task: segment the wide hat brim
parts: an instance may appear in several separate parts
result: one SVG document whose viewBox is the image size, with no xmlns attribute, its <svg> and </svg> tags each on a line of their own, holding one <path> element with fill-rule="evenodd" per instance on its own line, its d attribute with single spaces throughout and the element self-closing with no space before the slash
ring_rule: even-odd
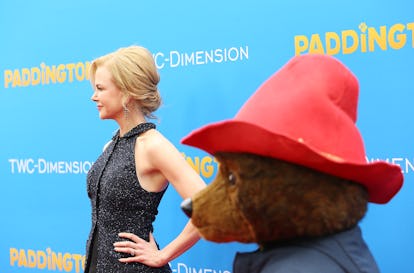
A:
<svg viewBox="0 0 414 273">
<path fill-rule="evenodd" d="M 383 161 L 367 162 L 363 140 L 356 125 L 359 84 L 353 73 L 338 60 L 331 56 L 323 55 L 309 54 L 294 57 L 261 85 L 245 103 L 233 119 L 211 124 L 194 131 L 182 140 L 182 143 L 200 148 L 213 155 L 219 152 L 243 152 L 280 159 L 362 184 L 367 188 L 370 202 L 377 203 L 387 203 L 402 187 L 403 177 L 400 167 Z"/>
<path fill-rule="evenodd" d="M 288 137 L 281 135 L 276 135 L 256 125 L 241 121 L 229 120 L 211 124 L 194 131 L 184 138 L 181 143 L 202 149 L 212 155 L 221 152 L 250 153 L 282 160 L 307 167 L 332 175 L 353 181 L 361 184 L 365 186 L 369 193 L 369 201 L 375 203 L 382 204 L 387 203 L 398 192 L 401 187 L 403 179 L 401 170 L 398 166 L 387 163 L 383 161 L 378 161 L 370 163 L 364 162 L 349 162 L 330 154 L 318 150 L 298 141 L 293 140 Z"/>
</svg>

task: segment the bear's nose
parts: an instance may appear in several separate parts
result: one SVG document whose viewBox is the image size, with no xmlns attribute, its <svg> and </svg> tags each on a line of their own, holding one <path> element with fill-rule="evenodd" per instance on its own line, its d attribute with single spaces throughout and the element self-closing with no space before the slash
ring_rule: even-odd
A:
<svg viewBox="0 0 414 273">
<path fill-rule="evenodd" d="M 188 199 L 183 200 L 181 204 L 181 208 L 188 217 L 191 218 L 192 216 L 192 202 L 191 198 L 186 198 Z"/>
</svg>

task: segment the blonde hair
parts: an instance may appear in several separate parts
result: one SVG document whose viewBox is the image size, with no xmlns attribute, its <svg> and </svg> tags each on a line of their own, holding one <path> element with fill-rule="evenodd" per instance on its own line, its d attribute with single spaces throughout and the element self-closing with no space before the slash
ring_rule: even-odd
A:
<svg viewBox="0 0 414 273">
<path fill-rule="evenodd" d="M 129 96 L 137 102 L 143 114 L 148 118 L 156 118 L 152 113 L 157 110 L 161 104 L 161 97 L 157 86 L 160 80 L 160 78 L 154 60 L 150 51 L 142 46 L 132 46 L 121 48 L 113 52 L 95 59 L 92 63 L 90 70 L 90 80 L 94 86 L 95 74 L 98 67 L 104 66 L 109 70 L 112 75 L 112 79 L 115 84 L 124 94 L 124 99 L 123 103 L 126 108 L 125 102 Z"/>
</svg>

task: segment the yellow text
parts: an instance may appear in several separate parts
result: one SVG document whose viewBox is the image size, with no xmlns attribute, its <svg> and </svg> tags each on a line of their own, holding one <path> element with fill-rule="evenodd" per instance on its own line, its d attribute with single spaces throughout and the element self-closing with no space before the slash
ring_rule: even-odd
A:
<svg viewBox="0 0 414 273">
<path fill-rule="evenodd" d="M 389 49 L 398 50 L 406 46 L 410 46 L 414 49 L 414 22 L 405 24 L 399 23 L 389 26 L 380 26 L 379 28 L 369 27 L 364 23 L 359 24 L 359 31 L 351 29 L 338 32 L 327 32 L 323 34 L 311 34 L 310 36 L 302 35 L 296 35 L 294 39 L 295 56 L 306 53 L 313 53 L 333 55 L 340 54 L 351 54 L 358 51 L 364 53 L 369 52 L 373 52 L 378 48 L 384 51 Z"/>
<path fill-rule="evenodd" d="M 31 67 L 27 67 L 19 69 L 8 69 L 4 70 L 4 87 L 7 88 L 34 86 L 38 85 L 59 84 L 67 82 L 80 81 L 89 80 L 89 70 L 91 63 L 87 61 L 88 62 L 82 62 L 53 65 L 48 65 L 42 62 L 39 66 Z"/>
<path fill-rule="evenodd" d="M 218 163 L 214 157 L 209 156 L 199 157 L 197 156 L 192 158 L 192 157 L 187 156 L 183 153 L 182 153 L 185 158 L 187 162 L 197 173 L 205 178 L 211 178 L 215 172 L 216 168 L 217 170 Z"/>
<path fill-rule="evenodd" d="M 36 268 L 38 269 L 57 270 L 67 272 L 81 272 L 81 269 L 84 270 L 85 255 L 77 254 L 55 252 L 48 248 L 44 250 L 20 249 L 14 248 L 10 248 L 10 265 L 13 267 Z"/>
</svg>

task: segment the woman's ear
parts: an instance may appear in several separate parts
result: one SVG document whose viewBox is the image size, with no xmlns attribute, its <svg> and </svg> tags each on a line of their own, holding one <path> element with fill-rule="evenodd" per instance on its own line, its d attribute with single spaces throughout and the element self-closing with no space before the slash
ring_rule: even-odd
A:
<svg viewBox="0 0 414 273">
<path fill-rule="evenodd" d="M 122 103 L 124 107 L 125 108 L 129 108 L 131 102 L 131 98 L 128 94 L 124 94 L 122 98 Z"/>
</svg>

